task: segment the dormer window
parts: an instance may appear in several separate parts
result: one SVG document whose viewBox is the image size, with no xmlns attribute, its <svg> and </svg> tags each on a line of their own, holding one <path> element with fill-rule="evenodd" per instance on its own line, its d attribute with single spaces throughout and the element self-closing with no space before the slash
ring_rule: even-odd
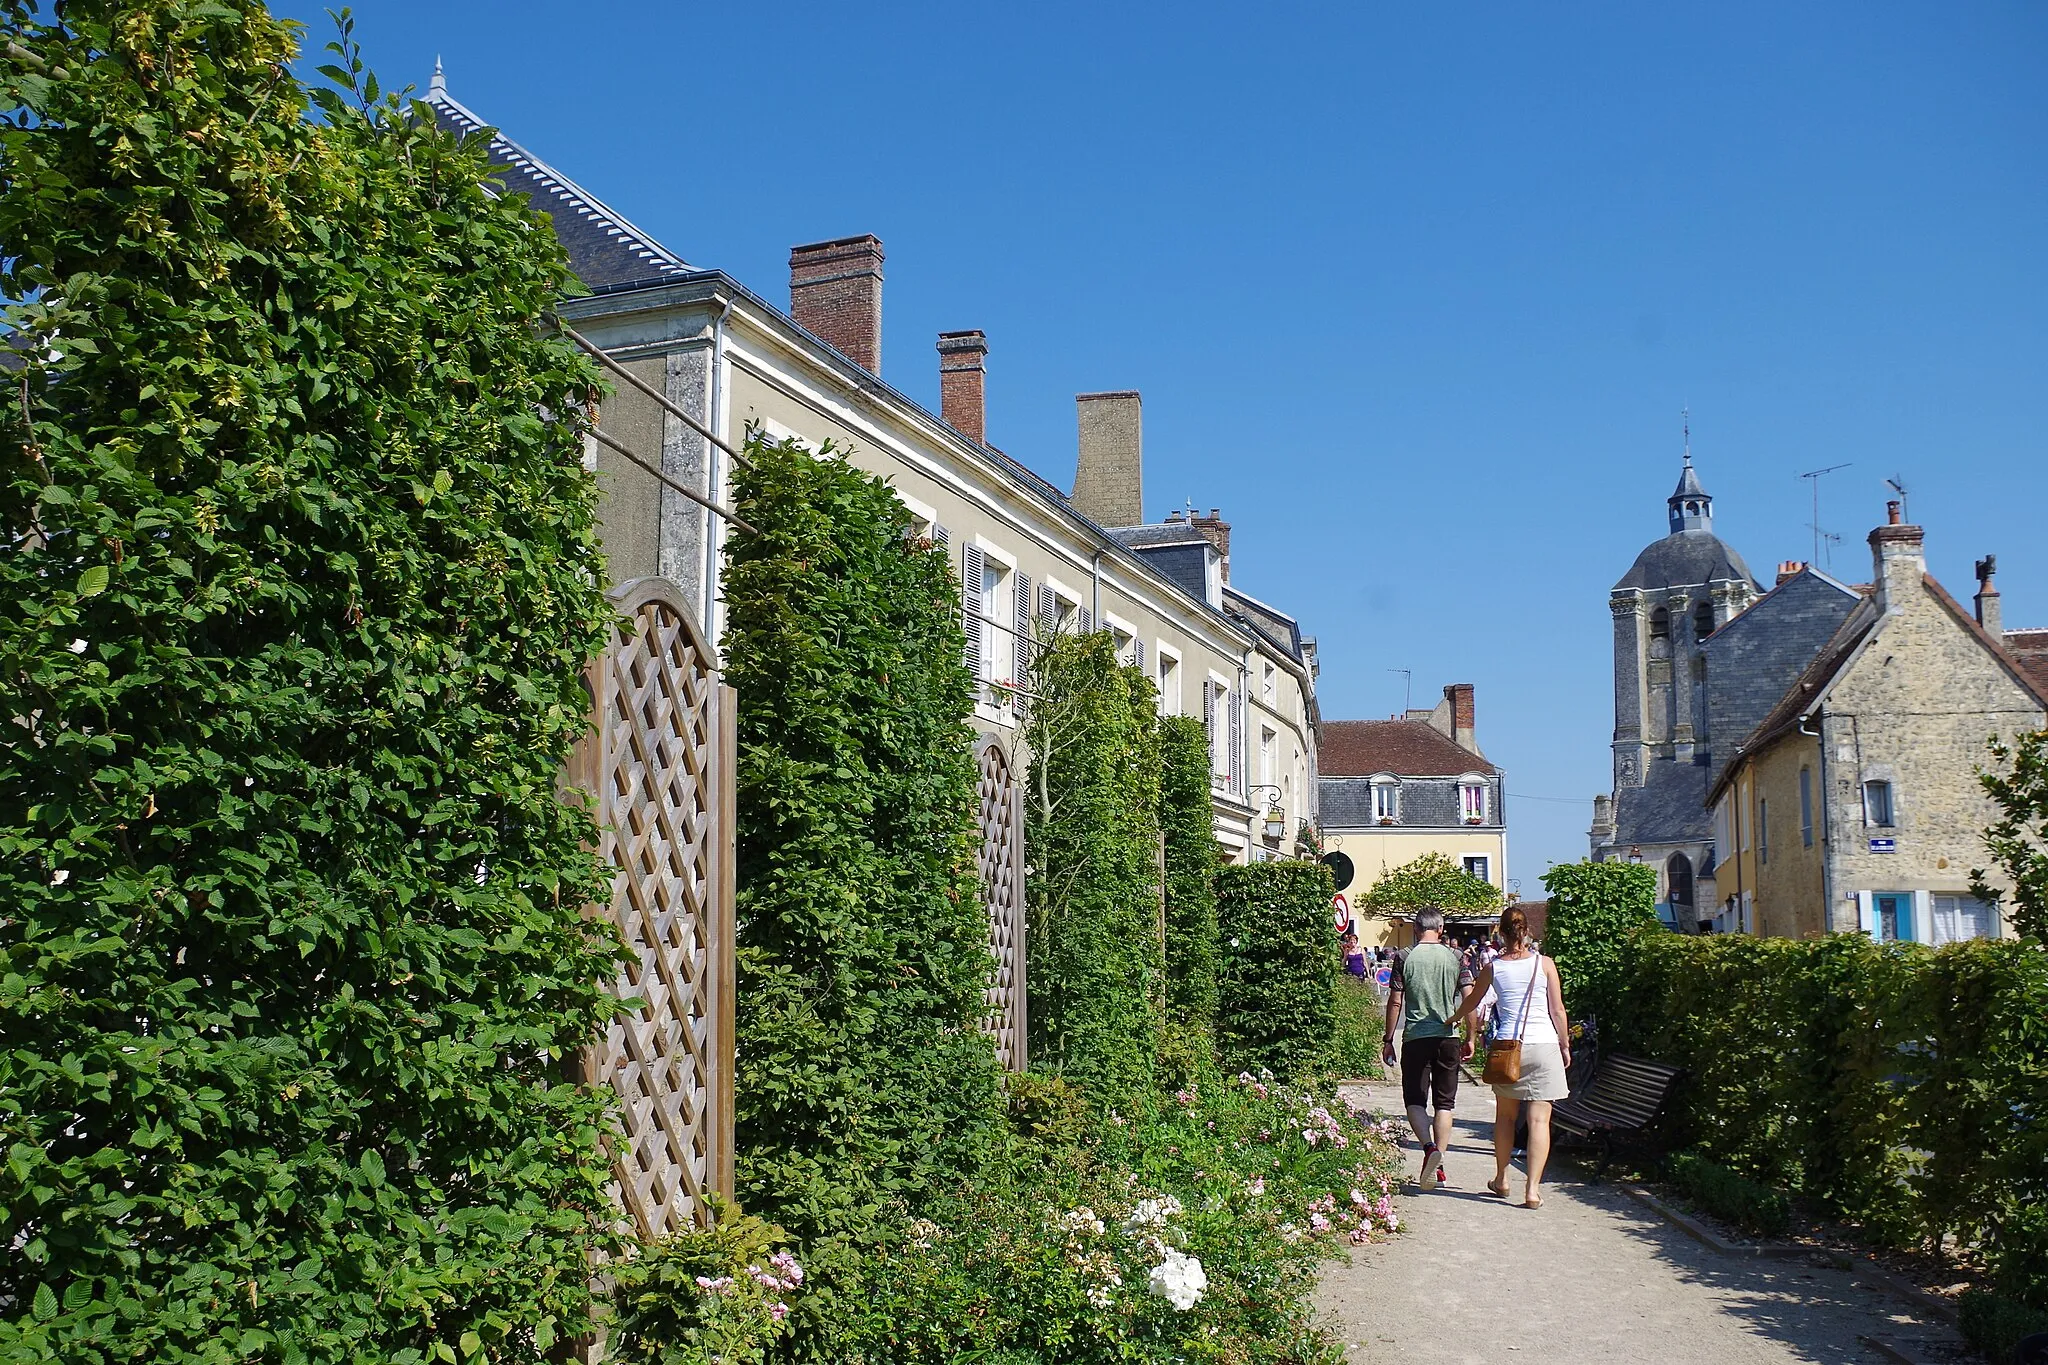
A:
<svg viewBox="0 0 2048 1365">
<path fill-rule="evenodd" d="M 1397 778 L 1384 774 L 1371 778 L 1372 810 L 1375 823 L 1382 825 L 1392 825 L 1398 821 L 1400 813 L 1400 788 Z"/>
<path fill-rule="evenodd" d="M 1459 779 L 1460 809 L 1463 822 L 1468 825 L 1478 825 L 1486 823 L 1489 811 L 1489 788 L 1484 778 L 1476 774 L 1467 774 Z"/>
</svg>

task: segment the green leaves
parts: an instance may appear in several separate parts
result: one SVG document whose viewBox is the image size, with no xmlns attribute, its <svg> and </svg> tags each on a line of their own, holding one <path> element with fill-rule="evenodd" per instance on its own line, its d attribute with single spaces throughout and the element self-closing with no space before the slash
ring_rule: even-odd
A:
<svg viewBox="0 0 2048 1365">
<path fill-rule="evenodd" d="M 1285 1081 L 1319 1072 L 1332 1057 L 1336 1032 L 1335 978 L 1340 970 L 1339 944 L 1328 907 L 1334 890 L 1328 869 L 1319 862 L 1279 862 L 1222 867 L 1217 874 L 1218 923 L 1222 947 L 1217 1041 L 1225 1070 L 1257 1070 L 1263 1066 Z"/>
<path fill-rule="evenodd" d="M 573 431 L 532 416 L 575 408 L 597 376 L 538 333 L 568 274 L 546 219 L 491 193 L 487 159 L 381 98 L 353 53 L 344 62 L 358 98 L 316 122 L 290 69 L 294 33 L 257 3 L 70 1 L 49 18 L 6 3 L 0 193 L 4 325 L 21 340 L 1 428 L 0 715 L 25 718 L 0 765 L 0 1247 L 0 1358 L 423 1360 L 441 1348 L 537 1360 L 538 1323 L 585 1320 L 589 1260 L 611 1245 L 601 1099 L 563 1082 L 559 1065 L 602 1027 L 614 954 L 578 913 L 601 884 L 584 817 L 555 798 L 557 774 L 586 717 L 578 671 L 608 630 L 590 484 Z"/>
<path fill-rule="evenodd" d="M 1469 913 L 1491 913 L 1501 908 L 1501 891 L 1486 880 L 1470 874 L 1444 854 L 1432 851 L 1389 871 L 1384 871 L 1362 899 L 1361 904 L 1383 914 L 1410 914 L 1426 908 Z"/>
<path fill-rule="evenodd" d="M 1616 996 L 1627 984 L 1623 957 L 1633 934 L 1661 932 L 1655 909 L 1657 879 L 1654 867 L 1618 861 L 1553 865 L 1542 878 L 1551 903 L 1541 937 L 1543 950 L 1555 960 L 1567 1007 L 1574 1017 L 1588 1014 L 1604 1019 L 1611 1013 Z"/>
</svg>

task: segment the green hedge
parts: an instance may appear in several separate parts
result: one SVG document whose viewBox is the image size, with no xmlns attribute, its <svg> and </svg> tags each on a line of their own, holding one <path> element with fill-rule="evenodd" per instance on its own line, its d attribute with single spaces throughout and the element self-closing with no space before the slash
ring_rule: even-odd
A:
<svg viewBox="0 0 2048 1365">
<path fill-rule="evenodd" d="M 1027 799 L 1027 1008 L 1032 1066 L 1067 1078 L 1105 1107 L 1127 1106 L 1153 1092 L 1165 1002 L 1160 873 L 1158 722 L 1152 684 L 1138 671 L 1120 666 L 1108 632 L 1047 639 L 1032 664 L 1026 737 L 1031 755 Z"/>
<path fill-rule="evenodd" d="M 1217 1036 L 1220 1058 L 1227 1071 L 1268 1069 L 1282 1079 L 1315 1073 L 1328 1064 L 1337 1021 L 1333 977 L 1341 971 L 1340 946 L 1329 908 L 1333 887 L 1328 869 L 1318 862 L 1273 862 L 1220 868 L 1217 875 L 1219 930 L 1222 946 Z"/>
<path fill-rule="evenodd" d="M 2006 1365 L 2013 1360 L 2018 1343 L 2030 1335 L 2048 1332 L 2048 1310 L 2030 1308 L 1985 1290 L 1974 1288 L 1965 1292 L 1958 1304 L 1959 1327 L 1965 1339 L 1995 1365 Z"/>
<path fill-rule="evenodd" d="M 1173 716 L 1160 721 L 1160 823 L 1165 838 L 1166 904 L 1166 963 L 1169 1009 L 1176 1023 L 1195 1031 L 1206 1043 L 1213 1035 L 1217 1005 L 1218 927 L 1214 878 L 1219 865 L 1211 789 L 1212 754 L 1206 729 L 1197 717 Z"/>
<path fill-rule="evenodd" d="M 542 321 L 570 277 L 546 218 L 495 188 L 486 153 L 383 101 L 347 51 L 336 74 L 363 87 L 313 109 L 292 71 L 295 31 L 253 2 L 71 3 L 4 6 L 0 203 L 5 331 L 16 341 L 0 461 L 0 887 L 0 1358 L 69 1361 L 541 1359 L 588 1311 L 590 1256 L 611 1244 L 600 1138 L 607 1098 L 564 1082 L 561 1063 L 602 1034 L 617 947 L 578 912 L 603 887 L 587 816 L 558 797 L 559 770 L 588 717 L 579 669 L 602 646 L 610 616 L 577 430 L 536 414 L 578 412 L 598 378 Z"/>
<path fill-rule="evenodd" d="M 1679 1153 L 1667 1160 L 1665 1172 L 1672 1182 L 1710 1213 L 1748 1231 L 1767 1236 L 1782 1235 L 1790 1226 L 1791 1206 L 1783 1191 L 1739 1174 L 1696 1153 Z"/>
<path fill-rule="evenodd" d="M 1914 945 L 1880 945 L 1855 933 L 1815 941 L 1648 933 L 1634 937 L 1622 963 L 1628 980 L 1607 1032 L 1607 1043 L 1688 1067 L 1672 1119 L 1679 1140 L 1748 1176 L 1801 1191 L 1890 1241 L 1932 1244 L 1948 1233 L 1981 1249 L 2001 1292 L 2021 1303 L 2048 1309 L 2048 1025 L 2048 953 L 2023 942 L 1976 942 L 1932 950 Z"/>
<path fill-rule="evenodd" d="M 1638 931 L 1653 932 L 1658 926 L 1655 908 L 1657 876 L 1652 867 L 1616 861 L 1554 865 L 1544 873 L 1543 882 L 1549 897 L 1547 920 L 1541 934 L 1542 949 L 1555 961 L 1566 1004 L 1574 1018 L 1589 1015 L 1599 1018 L 1610 1014 L 1626 980 L 1624 957 L 1630 937 Z"/>
<path fill-rule="evenodd" d="M 885 1201 L 916 1201 L 935 1183 L 969 1172 L 1002 1123 L 997 1061 L 980 1025 L 991 962 L 976 873 L 976 782 L 958 586 L 941 551 L 906 536 L 910 518 L 886 483 L 857 471 L 836 453 L 754 441 L 734 481 L 739 510 L 760 533 L 733 538 L 727 575 L 727 679 L 738 691 L 738 1201 L 810 1241 L 829 1233 L 863 1234 Z M 805 1311 L 830 1309 L 813 1293 Z"/>
<path fill-rule="evenodd" d="M 1377 991 L 1370 980 L 1338 972 L 1333 982 L 1334 1035 L 1326 1066 L 1333 1076 L 1343 1079 L 1376 1078 L 1382 1073 L 1381 1048 L 1384 1036 L 1384 1008 Z"/>
</svg>

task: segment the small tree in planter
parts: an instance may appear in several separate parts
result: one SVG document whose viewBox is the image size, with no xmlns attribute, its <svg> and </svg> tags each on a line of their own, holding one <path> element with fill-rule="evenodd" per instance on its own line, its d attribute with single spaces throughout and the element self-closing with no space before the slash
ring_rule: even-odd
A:
<svg viewBox="0 0 2048 1365">
<path fill-rule="evenodd" d="M 1394 917 L 1408 916 L 1426 908 L 1436 908 L 1448 913 L 1489 914 L 1499 911 L 1502 901 L 1501 891 L 1491 883 L 1466 871 L 1442 853 L 1430 852 L 1383 874 L 1366 893 L 1360 904 L 1373 913 Z"/>
</svg>

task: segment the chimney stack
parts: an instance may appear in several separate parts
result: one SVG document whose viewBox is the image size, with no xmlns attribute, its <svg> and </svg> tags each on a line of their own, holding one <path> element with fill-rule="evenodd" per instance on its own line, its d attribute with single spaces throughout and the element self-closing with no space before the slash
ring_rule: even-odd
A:
<svg viewBox="0 0 2048 1365">
<path fill-rule="evenodd" d="M 1446 685 L 1443 693 L 1450 703 L 1452 726 L 1452 737 L 1459 746 L 1475 754 L 1480 753 L 1476 738 L 1476 717 L 1475 688 L 1472 683 Z"/>
<path fill-rule="evenodd" d="M 1796 561 L 1782 561 L 1778 567 L 1774 586 L 1782 585 L 1803 572 L 1807 566 L 1804 562 Z"/>
<path fill-rule="evenodd" d="M 1988 555 L 1976 562 L 1975 567 L 1979 587 L 1974 600 L 1976 620 L 1995 642 L 2003 643 L 2001 600 L 1994 582 L 1996 563 L 1995 555 Z"/>
<path fill-rule="evenodd" d="M 1873 551 L 1875 596 L 1880 609 L 1890 611 L 1901 606 L 1919 591 L 1925 575 L 1924 530 L 1918 525 L 1902 524 L 1899 501 L 1889 501 L 1887 524 L 1874 529 L 1868 538 Z"/>
<path fill-rule="evenodd" d="M 790 257 L 791 317 L 802 327 L 830 345 L 869 373 L 880 375 L 880 328 L 883 252 L 881 241 L 869 233 L 864 235 L 793 247 Z"/>
<path fill-rule="evenodd" d="M 978 330 L 939 333 L 937 343 L 940 371 L 941 413 L 944 420 L 961 434 L 977 444 L 985 444 L 985 368 L 988 348 L 984 332 Z"/>
<path fill-rule="evenodd" d="M 1231 525 L 1220 519 L 1220 509 L 1212 508 L 1207 517 L 1189 515 L 1189 525 L 1217 548 L 1221 561 L 1221 577 L 1224 582 L 1229 582 Z"/>
<path fill-rule="evenodd" d="M 1078 511 L 1106 528 L 1142 525 L 1142 410 L 1140 394 L 1134 390 L 1077 395 L 1079 451 L 1072 502 Z"/>
</svg>

